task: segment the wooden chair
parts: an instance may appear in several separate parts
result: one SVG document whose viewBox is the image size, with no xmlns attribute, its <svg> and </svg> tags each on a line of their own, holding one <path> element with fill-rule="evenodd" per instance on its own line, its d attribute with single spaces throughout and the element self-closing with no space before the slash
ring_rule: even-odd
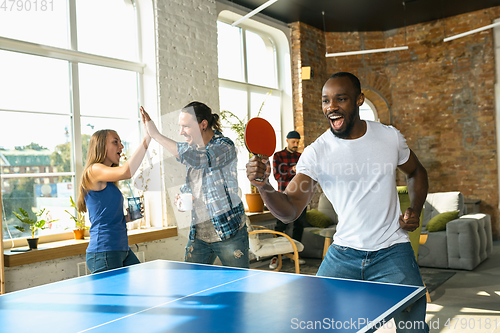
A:
<svg viewBox="0 0 500 333">
<path fill-rule="evenodd" d="M 303 244 L 293 239 L 284 233 L 275 231 L 258 225 L 251 225 L 248 217 L 246 222 L 248 230 L 250 251 L 257 257 L 278 256 L 278 267 L 273 271 L 280 271 L 282 267 L 282 254 L 293 260 L 295 265 L 295 273 L 300 274 L 299 256 L 298 253 L 302 251 L 304 248 Z M 272 234 L 274 237 L 262 239 L 259 238 L 259 234 Z"/>
</svg>

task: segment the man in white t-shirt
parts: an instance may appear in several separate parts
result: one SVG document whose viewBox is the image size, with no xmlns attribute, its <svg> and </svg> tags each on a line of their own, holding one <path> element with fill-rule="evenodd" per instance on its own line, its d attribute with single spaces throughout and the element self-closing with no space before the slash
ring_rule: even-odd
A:
<svg viewBox="0 0 500 333">
<path fill-rule="evenodd" d="M 319 184 L 337 212 L 339 219 L 334 239 L 316 275 L 332 277 L 424 286 L 407 233 L 419 227 L 419 218 L 428 190 L 427 172 L 407 145 L 401 133 L 393 127 L 376 122 L 360 120 L 359 109 L 364 100 L 359 79 L 351 73 L 340 72 L 331 76 L 324 86 L 322 93 L 322 106 L 323 112 L 330 125 L 329 129 L 305 149 L 296 167 L 296 174 L 284 192 L 278 192 L 266 180 L 270 173 L 270 163 L 255 156 L 247 163 L 247 177 L 257 187 L 272 214 L 285 223 L 294 221 L 310 201 L 315 192 L 315 186 Z M 409 308 L 395 317 L 397 332 L 428 332 L 428 326 L 425 322 L 426 298 L 422 297 Z M 411 206 L 401 215 L 396 186 L 396 168 L 406 174 Z M 264 175 L 266 179 L 261 182 L 255 180 Z"/>
</svg>

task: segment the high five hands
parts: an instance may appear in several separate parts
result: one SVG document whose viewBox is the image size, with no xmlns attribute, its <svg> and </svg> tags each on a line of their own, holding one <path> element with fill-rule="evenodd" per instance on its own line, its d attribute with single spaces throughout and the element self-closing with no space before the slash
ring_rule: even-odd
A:
<svg viewBox="0 0 500 333">
<path fill-rule="evenodd" d="M 143 122 L 145 126 L 146 130 L 150 136 L 154 138 L 159 132 L 154 123 L 151 119 L 149 115 L 142 106 L 140 107 L 141 117 Z"/>
</svg>

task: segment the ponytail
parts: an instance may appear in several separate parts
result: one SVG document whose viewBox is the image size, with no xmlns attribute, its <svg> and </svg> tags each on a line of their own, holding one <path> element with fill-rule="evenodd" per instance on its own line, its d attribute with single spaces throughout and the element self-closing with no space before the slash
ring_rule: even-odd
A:
<svg viewBox="0 0 500 333">
<path fill-rule="evenodd" d="M 214 113 L 213 112 L 210 125 L 214 131 L 222 132 L 220 120 L 220 116 L 218 114 Z"/>
</svg>

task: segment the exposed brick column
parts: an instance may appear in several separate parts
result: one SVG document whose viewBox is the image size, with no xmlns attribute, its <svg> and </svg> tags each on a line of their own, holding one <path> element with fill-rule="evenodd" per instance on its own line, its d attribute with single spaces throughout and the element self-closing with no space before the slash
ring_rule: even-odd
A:
<svg viewBox="0 0 500 333">
<path fill-rule="evenodd" d="M 324 84 L 330 75 L 327 71 L 326 65 L 324 32 L 301 22 L 296 22 L 291 24 L 292 32 L 292 80 L 294 96 L 295 122 L 295 127 L 304 137 L 304 145 L 306 146 L 310 144 L 321 134 L 328 128 L 328 124 L 323 115 L 321 108 L 321 91 Z M 301 72 L 301 67 L 310 66 L 314 72 L 312 80 L 302 80 L 300 76 Z"/>
</svg>

